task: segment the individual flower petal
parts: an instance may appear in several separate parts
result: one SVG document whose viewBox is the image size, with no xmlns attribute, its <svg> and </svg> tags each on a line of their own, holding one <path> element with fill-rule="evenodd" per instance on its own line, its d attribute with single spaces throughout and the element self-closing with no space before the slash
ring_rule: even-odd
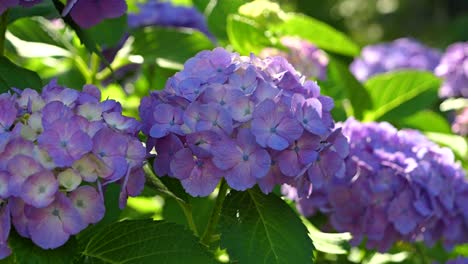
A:
<svg viewBox="0 0 468 264">
<path fill-rule="evenodd" d="M 70 193 L 70 199 L 74 206 L 76 208 L 82 219 L 86 224 L 91 224 L 99 222 L 104 216 L 105 210 L 104 203 L 96 189 L 90 186 L 82 186 Z"/>
</svg>

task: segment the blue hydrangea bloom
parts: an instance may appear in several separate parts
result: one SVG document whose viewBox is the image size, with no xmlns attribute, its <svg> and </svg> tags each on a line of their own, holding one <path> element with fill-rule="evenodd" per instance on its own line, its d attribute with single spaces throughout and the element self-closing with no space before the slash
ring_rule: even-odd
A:
<svg viewBox="0 0 468 264">
<path fill-rule="evenodd" d="M 364 82 L 372 76 L 380 73 L 384 73 L 404 69 L 415 69 L 433 71 L 439 63 L 441 55 L 439 51 L 427 47 L 413 39 L 407 38 L 401 38 L 391 42 L 367 46 L 362 49 L 361 56 L 353 61 L 350 66 L 350 70 L 359 81 Z"/>
<path fill-rule="evenodd" d="M 30 7 L 43 1 L 41 0 L 2 0 L 0 3 L 0 15 L 6 10 L 9 8 L 14 7 L 18 5 L 20 5 L 23 7 Z"/>
<path fill-rule="evenodd" d="M 63 11 L 62 16 L 69 14 L 72 18 L 80 27 L 87 28 L 91 27 L 99 23 L 104 19 L 115 18 L 119 17 L 125 14 L 127 10 L 127 5 L 125 0 L 101 0 L 97 1 L 93 0 L 68 0 L 66 5 Z"/>
<path fill-rule="evenodd" d="M 70 236 L 78 233 L 89 225 L 100 221 L 105 212 L 102 190 L 110 183 L 117 182 L 122 185 L 119 203 L 122 208 L 125 204 L 128 196 L 138 195 L 142 190 L 144 183 L 143 163 L 146 157 L 146 150 L 136 136 L 141 126 L 135 119 L 123 116 L 120 104 L 111 100 L 100 101 L 100 91 L 94 86 L 88 85 L 84 87 L 82 92 L 63 87 L 53 81 L 42 89 L 42 94 L 30 89 L 21 90 L 13 89 L 14 93 L 0 94 L 0 259 L 7 257 L 11 252 L 6 244 L 12 224 L 21 236 L 29 238 L 38 246 L 45 249 L 57 248 L 65 243 Z"/>
<path fill-rule="evenodd" d="M 214 190 L 221 178 L 225 178 L 230 187 L 237 190 L 245 190 L 257 184 L 266 193 L 270 192 L 275 185 L 287 182 L 308 181 L 307 171 L 318 163 L 328 171 L 338 174 L 342 172 L 326 166 L 343 163 L 346 156 L 347 143 L 340 131 L 333 132 L 334 124 L 330 111 L 333 107 L 333 99 L 320 95 L 320 89 L 314 81 L 308 81 L 299 73 L 282 57 L 274 57 L 262 59 L 253 56 L 243 57 L 220 48 L 210 51 L 202 51 L 186 62 L 183 69 L 168 80 L 164 90 L 152 92 L 150 96 L 143 98 L 139 109 L 142 122 L 142 132 L 148 136 L 147 150 L 155 149 L 154 170 L 160 176 L 166 175 L 180 179 L 186 191 L 193 196 L 206 196 Z"/>
<path fill-rule="evenodd" d="M 200 31 L 213 40 L 214 40 L 214 36 L 210 32 L 207 25 L 206 20 L 203 14 L 193 7 L 177 6 L 170 2 L 162 2 L 158 0 L 150 0 L 144 4 L 139 4 L 139 13 L 130 13 L 128 16 L 128 21 L 129 27 L 134 28 L 149 26 L 176 27 L 191 28 Z"/>
<path fill-rule="evenodd" d="M 468 136 L 468 107 L 465 107 L 457 114 L 453 123 L 452 124 L 452 130 L 453 132 L 462 136 Z"/>
<path fill-rule="evenodd" d="M 330 165 L 317 170 L 309 170 L 310 183 L 285 185 L 283 189 L 284 194 L 295 200 L 301 213 L 308 216 L 320 211 L 328 215 L 332 226 L 340 232 L 351 232 L 354 244 L 359 244 L 363 238 L 367 238 L 367 247 L 385 252 L 397 241 L 411 241 L 422 240 L 431 246 L 439 240 L 448 248 L 468 241 L 468 185 L 463 168 L 454 161 L 454 155 L 449 149 L 439 147 L 417 131 L 409 130 L 398 130 L 387 123 L 361 123 L 351 118 L 341 125 L 343 133 L 349 140 L 349 154 L 342 166 L 332 165 L 337 159 L 329 160 Z M 331 174 L 326 168 L 336 168 Z M 338 167 L 342 168 L 336 173 Z"/>
<path fill-rule="evenodd" d="M 443 55 L 438 66 L 435 70 L 435 74 L 443 78 L 444 82 L 439 91 L 439 95 L 442 97 L 461 97 L 468 98 L 468 42 L 458 42 L 449 46 Z"/>
<path fill-rule="evenodd" d="M 280 39 L 281 44 L 288 50 L 284 51 L 274 48 L 266 48 L 262 50 L 259 56 L 265 58 L 275 56 L 281 56 L 286 58 L 294 67 L 298 71 L 308 78 L 313 78 L 321 80 L 326 80 L 327 68 L 329 60 L 325 52 L 319 49 L 311 43 L 305 40 L 295 37 L 287 36 Z"/>
</svg>

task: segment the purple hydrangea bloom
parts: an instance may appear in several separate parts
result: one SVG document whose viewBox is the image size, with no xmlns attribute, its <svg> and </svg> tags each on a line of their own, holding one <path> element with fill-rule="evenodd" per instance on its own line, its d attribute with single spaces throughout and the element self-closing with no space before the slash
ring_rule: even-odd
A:
<svg viewBox="0 0 468 264">
<path fill-rule="evenodd" d="M 47 249 L 56 248 L 64 244 L 68 240 L 70 235 L 76 234 L 85 228 L 86 224 L 81 217 L 78 211 L 70 200 L 62 193 L 58 192 L 52 204 L 45 208 L 37 208 L 30 206 L 25 206 L 25 214 L 28 219 L 28 231 L 33 242 L 42 248 Z"/>
<path fill-rule="evenodd" d="M 451 259 L 446 262 L 446 264 L 468 264 L 468 258 L 466 257 L 465 257 L 460 256 L 454 259 Z"/>
<path fill-rule="evenodd" d="M 350 70 L 359 81 L 364 82 L 372 76 L 380 73 L 384 73 L 404 69 L 415 69 L 433 71 L 439 63 L 441 55 L 439 51 L 427 47 L 415 40 L 410 38 L 401 38 L 392 42 L 366 46 L 362 49 L 361 56 L 353 61 L 350 66 Z"/>
<path fill-rule="evenodd" d="M 462 136 L 468 136 L 468 107 L 466 107 L 460 111 L 455 118 L 455 119 L 452 125 L 452 130 L 453 132 Z"/>
<path fill-rule="evenodd" d="M 308 78 L 312 78 L 321 80 L 325 80 L 326 78 L 328 62 L 328 58 L 325 52 L 319 49 L 308 41 L 295 37 L 287 37 L 289 36 L 280 38 L 281 43 L 288 51 L 282 51 L 275 48 L 266 48 L 260 52 L 260 57 L 265 58 L 275 56 L 281 56 L 286 58 L 295 68 L 298 71 Z"/>
<path fill-rule="evenodd" d="M 439 95 L 442 97 L 461 97 L 468 98 L 468 42 L 459 42 L 449 46 L 443 55 L 438 66 L 435 69 L 435 74 L 443 78 L 444 82 L 439 91 Z"/>
<path fill-rule="evenodd" d="M 182 70 L 169 79 L 164 90 L 151 93 L 149 97 L 143 98 L 139 109 L 142 122 L 142 132 L 148 136 L 147 151 L 155 150 L 154 170 L 160 176 L 166 175 L 179 179 L 187 192 L 194 196 L 207 196 L 215 189 L 221 178 L 225 179 L 230 187 L 237 190 L 245 190 L 258 184 L 265 193 L 271 192 L 275 185 L 287 182 L 301 181 L 308 177 L 307 170 L 318 162 L 329 171 L 334 171 L 326 166 L 344 163 L 345 152 L 330 157 L 330 161 L 320 162 L 321 155 L 326 152 L 341 151 L 344 147 L 335 144 L 347 145 L 347 141 L 334 140 L 341 131 L 333 132 L 334 124 L 330 112 L 333 107 L 333 99 L 320 95 L 320 89 L 314 81 L 308 81 L 299 73 L 282 57 L 274 57 L 262 59 L 253 56 L 243 57 L 220 48 L 211 51 L 203 51 L 187 61 Z"/>
<path fill-rule="evenodd" d="M 431 246 L 439 240 L 448 248 L 468 241 L 468 216 L 466 204 L 468 200 L 468 182 L 465 178 L 465 172 L 459 163 L 455 162 L 453 153 L 449 150 L 438 146 L 429 140 L 419 132 L 411 130 L 398 130 L 387 123 L 361 123 L 351 118 L 342 124 L 342 132 L 349 140 L 349 150 L 333 147 L 321 152 L 322 156 L 333 152 L 338 155 L 350 153 L 342 165 L 336 163 L 337 158 L 332 158 L 327 161 L 332 163 L 318 170 L 309 169 L 309 183 L 295 182 L 283 188 L 284 194 L 295 200 L 300 212 L 308 216 L 320 211 L 329 215 L 331 225 L 340 232 L 350 232 L 353 236 L 353 243 L 358 244 L 367 237 L 367 247 L 386 252 L 396 241 L 413 241 L 422 240 Z M 339 133 L 334 139 L 329 139 L 338 147 L 343 139 Z M 327 172 L 327 168 L 342 168 L 337 170 Z M 317 163 L 325 162 L 325 157 Z"/>
<path fill-rule="evenodd" d="M 104 19 L 115 18 L 119 17 L 125 14 L 127 10 L 127 5 L 125 0 L 101 0 L 97 1 L 93 0 L 68 0 L 66 5 L 63 11 L 62 16 L 67 16 L 65 15 L 70 14 L 72 18 L 80 27 L 87 28 L 91 27 L 99 23 Z"/>
<path fill-rule="evenodd" d="M 140 13 L 132 13 L 128 15 L 128 21 L 129 27 L 133 28 L 151 26 L 174 27 L 178 27 L 191 28 L 200 31 L 213 40 L 214 40 L 214 36 L 209 31 L 204 15 L 195 8 L 194 7 L 176 6 L 170 2 L 161 2 L 158 0 L 151 0 L 144 4 L 139 4 Z"/>
<path fill-rule="evenodd" d="M 5 204 L 2 200 L 2 204 L 0 210 L 0 259 L 4 259 L 5 258 L 11 254 L 11 250 L 8 246 L 7 241 L 11 227 L 10 208 L 10 204 Z"/>
<path fill-rule="evenodd" d="M 12 224 L 20 236 L 31 238 L 35 244 L 45 249 L 56 248 L 66 243 L 70 236 L 76 234 L 88 226 L 101 220 L 105 211 L 102 189 L 114 182 L 121 184 L 120 205 L 125 204 L 128 197 L 138 195 L 142 190 L 145 180 L 142 168 L 146 155 L 146 150 L 137 137 L 141 125 L 134 119 L 123 116 L 120 104 L 110 100 L 100 101 L 101 94 L 97 87 L 87 85 L 82 92 L 62 87 L 53 80 L 39 93 L 31 89 L 20 90 L 14 89 L 14 94 L 7 93 L 0 95 L 0 194 L 0 259 L 5 258 L 10 252 L 7 246 L 8 234 Z"/>
<path fill-rule="evenodd" d="M 4 12 L 9 8 L 14 7 L 18 5 L 20 5 L 23 7 L 30 7 L 43 1 L 41 0 L 2 0 L 0 4 L 0 15 Z"/>
</svg>

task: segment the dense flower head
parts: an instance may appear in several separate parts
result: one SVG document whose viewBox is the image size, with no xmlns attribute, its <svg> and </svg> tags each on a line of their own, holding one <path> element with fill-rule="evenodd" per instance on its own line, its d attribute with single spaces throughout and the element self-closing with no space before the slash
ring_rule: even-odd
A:
<svg viewBox="0 0 468 264">
<path fill-rule="evenodd" d="M 142 132 L 148 136 L 147 150 L 155 149 L 157 153 L 154 162 L 154 170 L 160 176 L 166 175 L 180 179 L 186 191 L 194 196 L 207 196 L 214 190 L 221 178 L 225 179 L 230 187 L 237 190 L 245 190 L 258 184 L 264 193 L 271 192 L 275 184 L 301 180 L 306 170 L 323 157 L 324 162 L 318 162 L 331 173 L 342 173 L 327 167 L 328 162 L 343 163 L 346 152 L 337 153 L 339 149 L 347 149 L 347 143 L 340 131 L 332 132 L 334 125 L 330 112 L 334 105 L 331 98 L 320 95 L 320 89 L 314 81 L 307 81 L 282 57 L 272 57 L 265 59 L 260 59 L 254 56 L 243 57 L 220 48 L 209 51 L 202 51 L 185 63 L 184 69 L 169 79 L 164 90 L 153 92 L 149 97 L 143 98 L 139 109 L 142 120 Z M 333 161 L 326 157 L 338 158 Z"/>
<path fill-rule="evenodd" d="M 350 66 L 350 70 L 359 81 L 364 82 L 372 76 L 380 73 L 384 73 L 404 69 L 415 69 L 433 71 L 440 61 L 440 53 L 436 50 L 427 47 L 413 39 L 407 38 L 400 38 L 392 42 L 366 46 L 362 49 L 361 56 L 353 61 Z"/>
<path fill-rule="evenodd" d="M 445 263 L 448 264 L 468 264 L 468 258 L 466 257 L 459 256 L 459 257 L 452 259 L 449 260 Z"/>
<path fill-rule="evenodd" d="M 70 14 L 75 23 L 84 28 L 88 28 L 93 26 L 99 23 L 105 19 L 116 18 L 121 16 L 125 14 L 127 10 L 127 5 L 125 0 L 98 0 L 100 1 L 92 0 L 67 0 L 67 4 L 62 12 L 62 16 Z"/>
<path fill-rule="evenodd" d="M 59 86 L 56 81 L 52 81 L 42 89 L 41 94 L 31 89 L 18 90 L 0 95 L 0 259 L 6 257 L 10 251 L 7 246 L 8 235 L 12 224 L 21 236 L 28 237 L 37 245 L 44 249 L 55 248 L 64 244 L 70 236 L 78 233 L 89 225 L 100 221 L 105 213 L 103 189 L 115 181 L 121 184 L 121 195 L 119 203 L 122 208 L 125 204 L 128 196 L 134 196 L 141 192 L 144 183 L 143 164 L 146 154 L 144 146 L 136 137 L 141 125 L 134 119 L 123 116 L 120 104 L 112 100 L 100 101 L 101 93 L 95 86 L 90 85 L 84 86 L 82 92 Z"/>
<path fill-rule="evenodd" d="M 2 0 L 0 3 L 0 15 L 8 9 L 19 5 L 23 7 L 30 7 L 34 5 L 42 2 L 42 0 Z"/>
<path fill-rule="evenodd" d="M 284 186 L 283 190 L 286 195 L 296 200 L 299 211 L 308 216 L 318 211 L 328 214 L 333 227 L 339 231 L 352 233 L 354 242 L 358 244 L 365 236 L 367 240 L 367 247 L 386 252 L 397 240 L 410 241 L 422 240 L 431 245 L 440 240 L 448 248 L 468 241 L 468 184 L 462 167 L 454 161 L 453 153 L 445 148 L 441 148 L 429 140 L 419 132 L 411 130 L 398 130 L 386 122 L 378 123 L 361 123 L 351 118 L 342 124 L 342 132 L 350 141 L 349 155 L 346 160 L 345 176 L 341 178 L 335 177 L 324 179 L 312 180 L 312 184 L 305 187 L 312 190 L 308 196 L 303 195 L 304 186 Z"/>
<path fill-rule="evenodd" d="M 435 74 L 443 78 L 444 82 L 439 91 L 439 95 L 442 97 L 461 97 L 468 98 L 468 42 L 458 42 L 449 46 L 443 55 L 438 66 L 435 69 Z"/>
<path fill-rule="evenodd" d="M 465 107 L 457 114 L 453 123 L 452 124 L 452 130 L 453 132 L 462 136 L 468 136 L 468 107 Z"/>
<path fill-rule="evenodd" d="M 127 10 L 127 5 L 125 0 L 98 0 L 100 1 L 92 0 L 67 0 L 67 3 L 62 13 L 62 17 L 69 14 L 75 23 L 84 28 L 89 28 L 101 22 L 103 19 L 116 18 L 124 15 Z M 23 7 L 29 7 L 41 3 L 43 0 L 2 0 L 0 3 L 0 15 L 9 8 L 11 8 L 19 5 Z"/>
<path fill-rule="evenodd" d="M 311 43 L 305 40 L 295 37 L 286 36 L 280 39 L 281 44 L 287 49 L 286 51 L 274 48 L 266 48 L 260 53 L 260 57 L 264 58 L 274 56 L 281 56 L 286 58 L 294 67 L 298 71 L 307 78 L 313 78 L 321 80 L 325 80 L 326 78 L 328 62 L 328 58 L 325 52 L 319 49 Z"/>
<path fill-rule="evenodd" d="M 128 23 L 130 28 L 133 28 L 149 26 L 176 27 L 181 27 L 194 29 L 200 31 L 213 40 L 214 37 L 209 30 L 206 21 L 205 16 L 193 7 L 181 6 L 177 6 L 170 2 L 162 2 L 158 0 L 149 0 L 147 3 L 139 4 L 139 13 L 132 13 L 128 15 Z"/>
</svg>

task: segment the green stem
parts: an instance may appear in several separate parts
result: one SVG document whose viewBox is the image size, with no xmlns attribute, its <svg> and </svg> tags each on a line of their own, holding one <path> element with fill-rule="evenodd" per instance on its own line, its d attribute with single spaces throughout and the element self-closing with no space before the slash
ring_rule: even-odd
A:
<svg viewBox="0 0 468 264">
<path fill-rule="evenodd" d="M 8 10 L 7 10 L 3 12 L 3 13 L 0 17 L 0 56 L 2 56 L 4 55 L 5 39 L 5 35 L 7 27 L 8 21 Z"/>
<path fill-rule="evenodd" d="M 194 235 L 198 237 L 199 235 L 197 227 L 193 219 L 192 207 L 190 204 L 181 202 L 182 201 L 176 200 L 179 205 L 182 209 L 186 218 L 188 224 L 190 229 L 193 231 Z"/>
<path fill-rule="evenodd" d="M 222 180 L 219 189 L 218 195 L 210 218 L 204 233 L 200 241 L 201 241 L 202 244 L 208 245 L 211 241 L 212 236 L 218 224 L 223 203 L 227 194 L 228 186 L 225 180 L 223 178 Z"/>
<path fill-rule="evenodd" d="M 426 255 L 421 247 L 421 244 L 415 242 L 414 247 L 416 253 L 419 257 L 422 264 L 429 264 L 430 262 L 430 261 Z"/>
<path fill-rule="evenodd" d="M 92 53 L 91 56 L 91 84 L 97 85 L 97 78 L 96 78 L 99 71 L 100 61 L 100 59 L 98 55 L 94 53 Z"/>
<path fill-rule="evenodd" d="M 174 198 L 183 211 L 190 229 L 191 229 L 196 236 L 199 236 L 198 230 L 193 219 L 192 209 L 191 204 L 186 202 L 178 197 L 168 189 L 154 173 L 150 166 L 147 163 L 144 167 L 145 174 L 149 184 L 153 186 L 157 190 L 165 194 L 170 197 Z"/>
</svg>

